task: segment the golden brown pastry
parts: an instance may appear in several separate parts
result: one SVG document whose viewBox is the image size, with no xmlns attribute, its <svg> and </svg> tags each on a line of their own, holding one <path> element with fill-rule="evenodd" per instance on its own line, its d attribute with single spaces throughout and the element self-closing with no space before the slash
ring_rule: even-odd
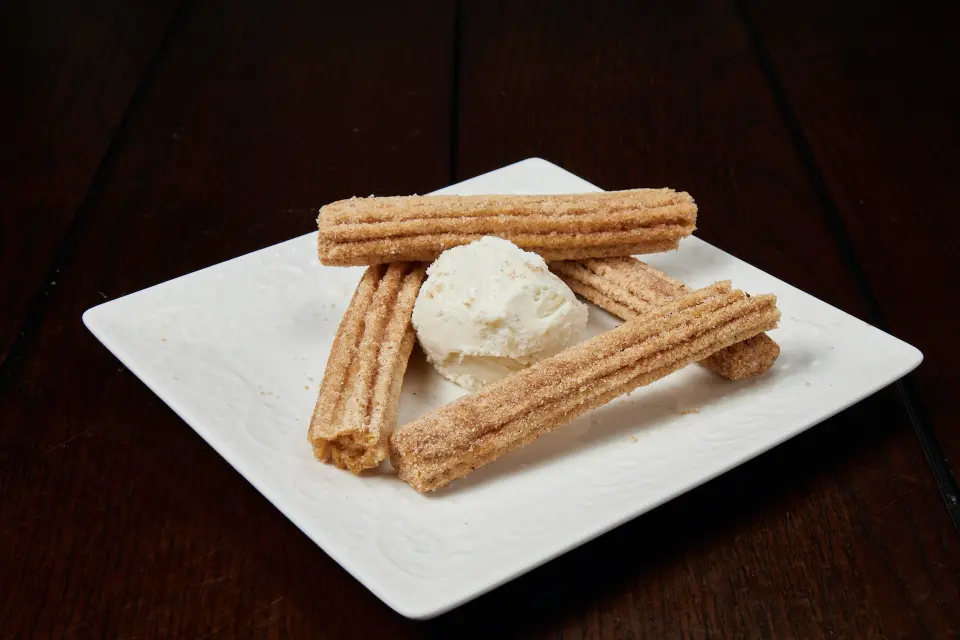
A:
<svg viewBox="0 0 960 640">
<path fill-rule="evenodd" d="M 395 263 L 369 267 L 363 275 L 340 325 L 331 350 L 310 425 L 308 437 L 317 459 L 358 473 L 364 469 L 376 467 L 388 454 L 388 439 L 393 430 L 402 381 L 415 339 L 410 320 L 415 300 L 425 275 L 424 265 L 416 263 Z"/>
<path fill-rule="evenodd" d="M 692 362 L 699 361 L 720 350 L 776 327 L 780 317 L 774 295 L 749 296 L 722 282 L 680 297 L 640 318 L 566 350 L 432 412 L 396 430 L 390 440 L 390 457 L 400 477 L 421 492 L 437 489 L 571 421 L 582 414 L 632 390 L 658 380 Z"/>
<path fill-rule="evenodd" d="M 488 234 L 504 238 L 524 249 L 539 253 L 547 260 L 558 260 L 618 256 L 664 251 L 676 248 L 680 239 L 691 234 L 695 230 L 697 207 L 689 194 L 668 189 L 637 189 L 624 191 L 563 195 L 520 196 L 506 195 L 373 197 L 343 200 L 323 206 L 318 217 L 320 261 L 327 265 L 366 265 L 399 261 L 432 261 L 445 249 L 469 243 Z"/>
<path fill-rule="evenodd" d="M 625 320 L 638 319 L 664 303 L 689 293 L 691 289 L 676 279 L 632 257 L 553 262 L 549 266 L 572 290 L 607 311 Z M 717 352 L 699 363 L 724 377 L 734 381 L 765 373 L 773 364 L 781 352 L 779 345 L 764 333 Z"/>
</svg>

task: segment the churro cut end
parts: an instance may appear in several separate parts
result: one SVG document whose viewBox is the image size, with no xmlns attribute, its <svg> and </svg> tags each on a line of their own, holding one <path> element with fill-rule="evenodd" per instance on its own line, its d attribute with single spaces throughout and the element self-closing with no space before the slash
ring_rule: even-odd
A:
<svg viewBox="0 0 960 640">
<path fill-rule="evenodd" d="M 780 347 L 775 341 L 765 334 L 760 334 L 745 341 L 732 345 L 726 349 L 716 352 L 701 362 L 719 375 L 730 380 L 741 380 L 762 374 L 770 369 L 780 354 Z"/>
<path fill-rule="evenodd" d="M 398 478 L 407 483 L 418 492 L 422 493 L 426 493 L 434 489 L 422 480 L 424 479 L 418 473 L 404 468 L 398 471 Z"/>
<path fill-rule="evenodd" d="M 368 431 L 355 430 L 339 431 L 335 436 L 310 437 L 314 455 L 317 460 L 335 465 L 339 468 L 358 474 L 364 470 L 377 467 L 387 456 L 386 448 L 381 446 L 379 439 Z"/>
</svg>

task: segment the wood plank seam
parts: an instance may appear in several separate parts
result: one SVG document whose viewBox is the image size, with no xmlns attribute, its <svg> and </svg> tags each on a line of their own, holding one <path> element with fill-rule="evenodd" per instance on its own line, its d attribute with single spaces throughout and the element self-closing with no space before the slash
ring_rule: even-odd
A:
<svg viewBox="0 0 960 640">
<path fill-rule="evenodd" d="M 455 0 L 454 9 L 452 65 L 452 72 L 450 134 L 449 183 L 452 184 L 458 181 L 459 130 L 460 126 L 460 82 L 461 60 L 461 0 Z"/>
<path fill-rule="evenodd" d="M 14 340 L 0 363 L 0 398 L 8 390 L 25 357 L 34 331 L 45 314 L 48 300 L 61 270 L 69 261 L 89 211 L 112 173 L 119 155 L 133 122 L 140 110 L 145 95 L 152 84 L 160 64 L 169 50 L 175 34 L 185 22 L 188 7 L 192 4 L 192 0 L 182 0 L 167 26 L 145 70 L 132 95 L 107 149 L 96 168 L 85 193 L 77 207 L 45 274 L 42 284 L 30 304 Z"/>
<path fill-rule="evenodd" d="M 867 276 L 859 260 L 851 239 L 828 186 L 823 177 L 813 149 L 793 108 L 765 45 L 742 0 L 736 0 L 736 5 L 747 36 L 769 88 L 776 107 L 788 131 L 800 162 L 823 212 L 825 220 L 834 237 L 843 264 L 852 279 L 855 290 L 865 306 L 870 322 L 882 330 L 887 330 L 887 324 Z M 959 536 L 960 534 L 960 507 L 957 502 L 960 490 L 941 446 L 935 435 L 917 394 L 908 376 L 895 384 L 938 486 L 945 506 Z"/>
</svg>

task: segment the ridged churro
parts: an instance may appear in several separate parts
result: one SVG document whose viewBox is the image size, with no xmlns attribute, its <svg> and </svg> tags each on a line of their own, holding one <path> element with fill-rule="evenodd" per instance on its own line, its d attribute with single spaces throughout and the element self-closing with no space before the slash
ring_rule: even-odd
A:
<svg viewBox="0 0 960 640">
<path fill-rule="evenodd" d="M 400 477 L 421 492 L 437 489 L 601 405 L 636 388 L 652 382 L 724 348 L 775 327 L 780 316 L 774 295 L 749 296 L 722 282 L 680 297 L 635 321 L 628 322 L 488 386 L 473 395 L 462 398 L 397 429 L 391 437 L 391 459 Z"/>
<path fill-rule="evenodd" d="M 604 309 L 625 320 L 635 320 L 649 313 L 658 306 L 689 293 L 691 289 L 676 279 L 634 258 L 615 258 L 552 262 L 549 267 L 575 292 Z M 760 334 L 711 355 L 699 363 L 722 376 L 734 381 L 765 373 L 773 364 L 780 353 L 779 345 L 766 334 Z"/>
<path fill-rule="evenodd" d="M 410 320 L 415 300 L 424 278 L 424 266 L 416 263 L 395 263 L 370 267 L 364 273 L 338 329 L 329 357 L 310 425 L 308 437 L 317 459 L 358 473 L 364 469 L 376 467 L 388 455 L 388 439 L 394 428 L 402 381 L 415 339 Z"/>
<path fill-rule="evenodd" d="M 677 249 L 679 240 L 695 230 L 697 207 L 689 194 L 668 189 L 637 189 L 633 190 L 564 195 L 519 196 L 505 195 L 374 197 L 343 200 L 326 205 L 320 210 L 318 250 L 321 262 L 327 265 L 364 265 L 398 261 L 433 261 L 443 250 L 475 241 L 485 235 L 499 236 L 551 260 L 620 256 Z"/>
</svg>

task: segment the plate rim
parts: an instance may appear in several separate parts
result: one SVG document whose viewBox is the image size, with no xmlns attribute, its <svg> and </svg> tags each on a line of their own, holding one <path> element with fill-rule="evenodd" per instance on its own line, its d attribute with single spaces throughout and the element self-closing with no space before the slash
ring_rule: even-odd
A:
<svg viewBox="0 0 960 640">
<path fill-rule="evenodd" d="M 629 512 L 612 519 L 584 535 L 571 536 L 570 540 L 536 561 L 517 564 L 498 578 L 482 586 L 451 598 L 443 598 L 441 594 L 432 599 L 432 605 L 425 605 L 422 600 L 407 601 L 366 571 L 362 562 L 355 562 L 349 553 L 341 554 L 336 545 L 320 538 L 296 514 L 297 509 L 285 503 L 284 497 L 271 488 L 270 483 L 227 450 L 185 406 L 152 379 L 128 353 L 112 339 L 103 325 L 103 314 L 110 308 L 133 296 L 287 243 L 299 241 L 308 236 L 316 236 L 317 232 L 313 231 L 202 268 L 98 304 L 85 310 L 81 318 L 84 325 L 117 359 L 191 428 L 285 517 L 325 553 L 385 604 L 406 618 L 424 620 L 441 615 L 481 596 L 603 535 L 629 521 L 648 513 L 682 495 L 779 446 L 906 376 L 923 362 L 923 353 L 916 347 L 874 326 L 703 240 L 697 240 L 726 254 L 786 286 L 796 290 L 894 341 L 901 350 L 896 363 L 876 388 L 852 395 L 837 407 L 817 412 L 816 417 L 802 420 L 805 425 L 788 433 L 780 434 L 771 442 L 744 449 L 747 453 L 738 456 L 736 461 L 713 468 L 696 480 L 660 494 L 653 503 L 638 511 Z M 539 157 L 530 157 L 492 170 L 438 190 L 442 192 L 470 181 L 524 165 L 539 165 L 562 172 L 586 185 L 595 186 L 560 166 Z"/>
</svg>

